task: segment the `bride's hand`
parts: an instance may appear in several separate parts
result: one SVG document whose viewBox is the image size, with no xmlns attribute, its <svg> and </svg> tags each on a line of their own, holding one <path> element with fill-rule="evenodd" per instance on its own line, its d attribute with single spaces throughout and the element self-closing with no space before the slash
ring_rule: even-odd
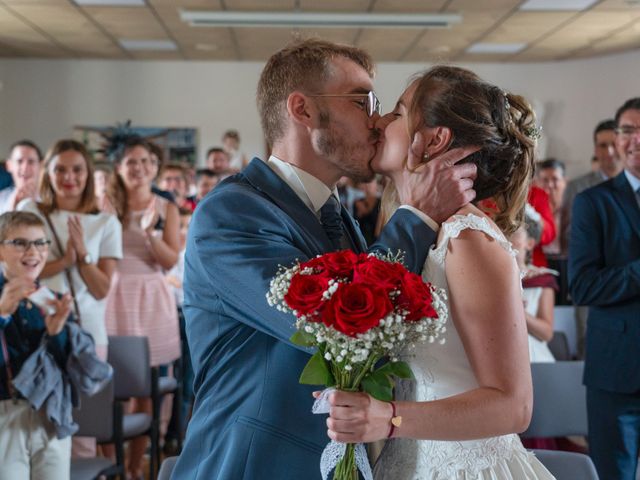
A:
<svg viewBox="0 0 640 480">
<path fill-rule="evenodd" d="M 390 403 L 377 400 L 365 393 L 354 393 L 335 390 L 329 395 L 328 399 L 331 406 L 329 419 L 327 419 L 328 435 L 334 441 L 345 443 L 362 443 L 371 442 L 387 438 L 391 427 L 392 407 Z"/>
</svg>

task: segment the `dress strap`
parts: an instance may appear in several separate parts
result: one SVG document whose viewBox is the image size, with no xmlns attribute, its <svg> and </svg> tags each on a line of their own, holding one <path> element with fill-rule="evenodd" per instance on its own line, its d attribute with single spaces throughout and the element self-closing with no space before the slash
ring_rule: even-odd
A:
<svg viewBox="0 0 640 480">
<path fill-rule="evenodd" d="M 455 215 L 450 219 L 442 224 L 442 235 L 430 255 L 432 255 L 443 262 L 445 257 L 449 241 L 458 237 L 462 231 L 469 229 L 483 232 L 494 240 L 511 255 L 515 257 L 517 252 L 503 234 L 490 224 L 488 218 L 470 213 L 466 215 Z"/>
</svg>

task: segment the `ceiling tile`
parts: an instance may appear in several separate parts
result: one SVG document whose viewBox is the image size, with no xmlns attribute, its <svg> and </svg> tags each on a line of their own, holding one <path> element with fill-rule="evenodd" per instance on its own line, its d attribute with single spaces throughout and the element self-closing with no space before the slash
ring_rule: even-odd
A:
<svg viewBox="0 0 640 480">
<path fill-rule="evenodd" d="M 384 61 L 399 61 L 404 53 L 408 45 L 412 44 L 423 35 L 424 30 L 416 29 L 402 29 L 380 28 L 368 29 L 362 29 L 357 42 L 358 46 L 367 50 L 377 62 Z"/>
<path fill-rule="evenodd" d="M 509 17 L 488 35 L 482 38 L 482 42 L 493 43 L 528 43 L 533 41 L 548 33 L 575 15 L 575 12 L 517 12 Z"/>
<path fill-rule="evenodd" d="M 166 32 L 148 7 L 82 7 L 85 12 L 89 15 L 107 31 L 117 39 L 143 39 L 156 40 L 167 39 Z"/>
</svg>

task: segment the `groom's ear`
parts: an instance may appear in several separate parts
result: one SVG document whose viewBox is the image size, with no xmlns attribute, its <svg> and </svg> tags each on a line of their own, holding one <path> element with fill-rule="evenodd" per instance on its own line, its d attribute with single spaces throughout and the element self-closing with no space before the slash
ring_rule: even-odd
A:
<svg viewBox="0 0 640 480">
<path fill-rule="evenodd" d="M 431 159 L 432 158 L 443 153 L 448 149 L 453 139 L 452 131 L 447 127 L 438 126 L 440 127 L 428 127 L 423 129 L 423 133 L 425 140 L 425 149 Z"/>
<path fill-rule="evenodd" d="M 290 118 L 295 122 L 308 127 L 312 120 L 312 114 L 313 106 L 310 101 L 309 97 L 298 91 L 294 91 L 287 97 L 287 111 Z"/>
</svg>

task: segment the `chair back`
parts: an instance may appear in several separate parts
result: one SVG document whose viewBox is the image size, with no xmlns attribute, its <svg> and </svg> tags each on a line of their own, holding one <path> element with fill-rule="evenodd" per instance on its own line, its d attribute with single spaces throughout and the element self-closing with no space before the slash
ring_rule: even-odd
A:
<svg viewBox="0 0 640 480">
<path fill-rule="evenodd" d="M 584 368 L 584 362 L 580 361 L 560 362 L 551 363 L 531 363 L 533 386 L 533 408 L 532 419 L 528 429 L 521 435 L 525 438 L 538 437 L 556 437 L 576 435 L 586 436 L 588 432 L 586 405 L 586 390 L 582 383 L 582 376 Z"/>
<path fill-rule="evenodd" d="M 577 354 L 577 338 L 576 315 L 576 308 L 572 305 L 556 305 L 554 308 L 554 330 L 562 332 L 566 335 L 570 353 L 574 358 Z"/>
<path fill-rule="evenodd" d="M 178 459 L 177 455 L 172 457 L 167 457 L 162 463 L 158 476 L 157 480 L 170 480 L 173 470 Z"/>
<path fill-rule="evenodd" d="M 109 336 L 108 361 L 112 366 L 115 388 L 115 399 L 125 399 L 131 397 L 151 397 L 151 374 L 149 345 L 147 337 L 127 336 Z"/>
<path fill-rule="evenodd" d="M 570 361 L 572 358 L 565 332 L 555 331 L 554 332 L 552 339 L 548 342 L 548 346 L 556 361 Z"/>
<path fill-rule="evenodd" d="M 74 435 L 98 438 L 98 442 L 110 440 L 113 436 L 114 426 L 114 381 L 110 380 L 102 390 L 90 397 L 84 394 L 80 394 L 80 402 L 78 408 L 73 409 L 73 417 L 79 426 L 79 431 Z"/>
<path fill-rule="evenodd" d="M 599 480 L 595 467 L 589 456 L 583 454 L 572 452 L 544 450 L 533 450 L 536 456 L 557 480 L 573 480 L 577 479 L 584 480 Z"/>
</svg>

